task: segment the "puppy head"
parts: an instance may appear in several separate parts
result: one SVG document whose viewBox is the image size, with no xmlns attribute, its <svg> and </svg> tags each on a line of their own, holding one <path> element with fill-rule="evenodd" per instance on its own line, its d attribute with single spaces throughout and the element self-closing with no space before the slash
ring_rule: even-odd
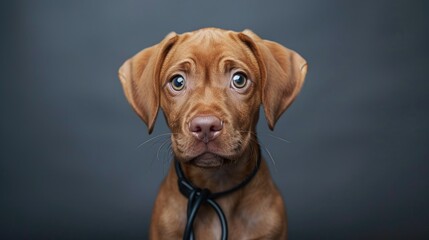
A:
<svg viewBox="0 0 429 240">
<path fill-rule="evenodd" d="M 211 28 L 178 35 L 172 32 L 160 43 L 144 50 L 125 62 L 118 71 L 127 98 L 133 108 L 147 125 L 150 133 L 153 128 L 159 106 L 163 109 L 164 114 L 172 133 L 172 145 L 175 157 L 181 161 L 191 163 L 200 167 L 216 167 L 228 161 L 233 161 L 240 158 L 256 140 L 255 133 L 259 107 L 262 103 L 269 126 L 272 130 L 277 120 L 292 102 L 298 93 L 303 83 L 307 67 L 305 60 L 296 53 L 274 42 L 263 40 L 249 30 L 240 33 Z"/>
</svg>

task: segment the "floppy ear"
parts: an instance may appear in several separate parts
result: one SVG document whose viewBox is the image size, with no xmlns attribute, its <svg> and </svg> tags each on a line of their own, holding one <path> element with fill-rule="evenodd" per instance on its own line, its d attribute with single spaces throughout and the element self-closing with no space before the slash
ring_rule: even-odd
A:
<svg viewBox="0 0 429 240">
<path fill-rule="evenodd" d="M 166 38 L 158 44 L 141 51 L 131 58 L 126 61 L 119 69 L 118 75 L 123 87 L 125 95 L 128 101 L 138 115 L 145 123 L 147 125 L 149 134 L 152 132 L 155 120 L 158 112 L 160 99 L 160 83 L 159 76 L 162 64 L 168 52 L 179 37 L 173 32 L 164 37 Z"/>
<path fill-rule="evenodd" d="M 260 38 L 250 30 L 246 30 L 239 34 L 239 38 L 249 46 L 253 52 L 258 62 L 261 74 L 262 82 L 262 103 L 264 107 L 265 115 L 270 129 L 273 130 L 276 122 L 282 114 L 291 104 L 299 92 L 303 84 L 307 70 L 307 62 L 297 53 L 275 42 L 264 40 Z"/>
</svg>

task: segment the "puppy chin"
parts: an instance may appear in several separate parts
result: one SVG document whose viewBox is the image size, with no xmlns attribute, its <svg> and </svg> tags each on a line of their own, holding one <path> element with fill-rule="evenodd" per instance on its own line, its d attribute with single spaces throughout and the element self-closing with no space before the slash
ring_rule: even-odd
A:
<svg viewBox="0 0 429 240">
<path fill-rule="evenodd" d="M 188 162 L 193 165 L 202 168 L 218 168 L 220 167 L 228 161 L 228 160 L 220 156 L 213 153 L 207 152 L 193 158 L 189 161 Z"/>
</svg>

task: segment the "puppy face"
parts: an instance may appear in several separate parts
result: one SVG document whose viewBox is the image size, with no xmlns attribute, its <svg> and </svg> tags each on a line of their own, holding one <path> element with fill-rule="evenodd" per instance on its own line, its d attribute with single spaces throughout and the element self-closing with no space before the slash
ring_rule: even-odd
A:
<svg viewBox="0 0 429 240">
<path fill-rule="evenodd" d="M 303 83 L 307 68 L 305 60 L 298 54 L 274 42 L 263 40 L 249 30 L 240 33 L 211 28 L 178 35 L 172 32 L 160 43 L 140 52 L 123 64 L 118 72 L 126 96 L 132 107 L 147 125 L 151 133 L 158 111 L 161 107 L 172 133 L 172 145 L 175 156 L 180 161 L 190 163 L 200 167 L 217 167 L 226 163 L 236 161 L 249 151 L 252 141 L 256 142 L 255 131 L 259 107 L 263 105 L 269 127 L 273 129 L 276 121 L 292 102 L 298 93 Z"/>
<path fill-rule="evenodd" d="M 216 167 L 227 162 L 238 158 L 249 145 L 249 141 L 254 137 L 254 129 L 257 121 L 259 107 L 261 103 L 261 83 L 260 70 L 255 56 L 246 44 L 238 38 L 237 34 L 218 31 L 214 32 L 200 31 L 195 33 L 182 35 L 167 55 L 160 72 L 161 86 L 161 105 L 168 124 L 172 132 L 172 145 L 176 158 L 182 161 L 191 163 L 201 167 Z M 196 119 L 201 119 L 210 126 L 201 126 L 207 128 L 221 128 L 217 131 L 208 129 L 200 138 L 192 128 Z M 204 134 L 208 135 L 204 140 Z"/>
</svg>

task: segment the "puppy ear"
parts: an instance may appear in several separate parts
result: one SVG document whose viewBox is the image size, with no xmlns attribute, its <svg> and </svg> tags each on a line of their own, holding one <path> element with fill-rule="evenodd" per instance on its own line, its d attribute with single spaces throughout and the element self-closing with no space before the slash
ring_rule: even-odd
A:
<svg viewBox="0 0 429 240">
<path fill-rule="evenodd" d="M 152 132 L 158 111 L 160 102 L 160 81 L 159 77 L 162 64 L 168 52 L 177 40 L 178 38 L 176 33 L 172 32 L 165 37 L 160 43 L 141 51 L 131 58 L 124 62 L 122 66 L 119 69 L 118 75 L 123 87 L 125 95 L 128 101 L 138 115 L 145 123 L 147 125 L 149 134 Z"/>
<path fill-rule="evenodd" d="M 291 104 L 299 92 L 303 84 L 307 71 L 307 62 L 297 53 L 275 42 L 264 40 L 260 38 L 250 30 L 246 30 L 239 34 L 239 38 L 249 46 L 255 55 L 259 65 L 262 81 L 262 103 L 264 107 L 265 115 L 270 129 L 273 130 L 276 122 L 282 114 Z"/>
</svg>

